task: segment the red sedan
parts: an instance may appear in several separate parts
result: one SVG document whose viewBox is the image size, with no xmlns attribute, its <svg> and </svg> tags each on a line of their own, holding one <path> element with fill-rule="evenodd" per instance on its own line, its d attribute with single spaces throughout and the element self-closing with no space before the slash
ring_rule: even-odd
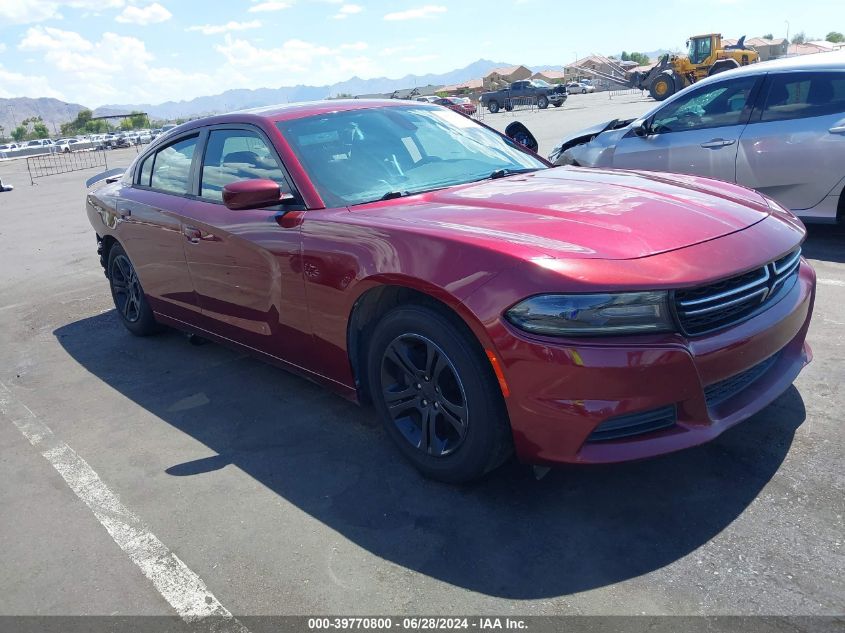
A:
<svg viewBox="0 0 845 633">
<path fill-rule="evenodd" d="M 154 141 L 117 180 L 110 179 L 87 195 L 87 210 L 120 319 L 133 334 L 148 336 L 167 324 L 246 351 L 323 384 L 350 400 L 373 403 L 389 435 L 407 458 L 427 476 L 457 483 L 478 477 L 515 454 L 527 463 L 601 463 L 648 457 L 704 443 L 765 407 L 791 384 L 811 356 L 805 340 L 814 301 L 815 273 L 801 256 L 804 225 L 783 207 L 751 190 L 697 177 L 553 167 L 525 147 L 472 120 L 435 105 L 390 101 L 328 101 L 230 114 L 187 123 Z"/>
<path fill-rule="evenodd" d="M 477 108 L 468 97 L 446 97 L 437 100 L 433 103 L 444 106 L 463 114 L 469 115 L 473 115 L 477 112 Z"/>
</svg>

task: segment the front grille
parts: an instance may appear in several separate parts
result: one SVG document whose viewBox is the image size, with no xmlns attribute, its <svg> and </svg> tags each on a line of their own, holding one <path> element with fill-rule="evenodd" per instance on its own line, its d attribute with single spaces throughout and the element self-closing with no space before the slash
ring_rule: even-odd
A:
<svg viewBox="0 0 845 633">
<path fill-rule="evenodd" d="M 791 289 L 797 279 L 801 253 L 800 247 L 779 259 L 751 271 L 706 285 L 674 291 L 674 304 L 679 323 L 684 333 L 692 336 L 704 334 L 737 323 L 746 319 L 773 302 Z"/>
<path fill-rule="evenodd" d="M 774 365 L 777 360 L 779 354 L 775 354 L 747 370 L 721 381 L 708 386 L 704 390 L 705 401 L 708 407 L 715 407 L 738 394 L 760 378 Z"/>
<path fill-rule="evenodd" d="M 608 419 L 597 426 L 588 438 L 586 442 L 596 442 L 613 440 L 655 431 L 673 426 L 677 418 L 675 405 L 670 405 L 661 408 L 639 413 L 623 415 Z"/>
</svg>

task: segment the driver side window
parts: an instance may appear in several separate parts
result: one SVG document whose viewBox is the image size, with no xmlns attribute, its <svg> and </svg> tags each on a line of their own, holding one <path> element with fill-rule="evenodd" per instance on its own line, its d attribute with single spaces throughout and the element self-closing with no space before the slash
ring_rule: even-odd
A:
<svg viewBox="0 0 845 633">
<path fill-rule="evenodd" d="M 284 175 L 272 151 L 260 135 L 251 131 L 239 129 L 235 130 L 212 130 L 209 135 L 202 166 L 201 185 L 201 198 L 222 202 L 222 191 L 224 186 L 236 181 L 254 179 L 269 179 L 279 184 L 282 191 L 291 191 L 286 181 Z"/>
<path fill-rule="evenodd" d="M 659 134 L 737 125 L 744 123 L 747 117 L 746 107 L 749 103 L 749 98 L 758 77 L 745 77 L 710 84 L 673 101 L 657 112 L 652 121 L 651 127 L 653 132 Z"/>
</svg>

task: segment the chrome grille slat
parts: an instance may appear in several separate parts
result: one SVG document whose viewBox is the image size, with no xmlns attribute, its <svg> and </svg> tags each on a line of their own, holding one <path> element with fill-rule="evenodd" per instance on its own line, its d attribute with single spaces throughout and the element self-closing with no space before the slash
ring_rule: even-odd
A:
<svg viewBox="0 0 845 633">
<path fill-rule="evenodd" d="M 799 248 L 776 260 L 736 276 L 719 280 L 706 285 L 674 291 L 675 311 L 683 332 L 688 335 L 696 336 L 727 327 L 748 318 L 762 309 L 775 298 L 782 296 L 792 287 L 787 281 L 797 279 L 801 255 Z"/>
<path fill-rule="evenodd" d="M 744 302 L 749 301 L 768 292 L 768 288 L 766 287 L 756 289 L 755 291 L 734 299 L 711 306 L 694 310 L 682 310 L 678 312 L 686 316 L 691 316 L 709 313 L 719 310 Z"/>
<path fill-rule="evenodd" d="M 767 282 L 770 277 L 769 269 L 766 267 L 760 270 L 761 274 L 759 278 L 742 286 L 703 298 L 679 301 L 678 305 L 684 307 L 717 301 L 719 300 L 741 292 L 759 287 Z"/>
</svg>

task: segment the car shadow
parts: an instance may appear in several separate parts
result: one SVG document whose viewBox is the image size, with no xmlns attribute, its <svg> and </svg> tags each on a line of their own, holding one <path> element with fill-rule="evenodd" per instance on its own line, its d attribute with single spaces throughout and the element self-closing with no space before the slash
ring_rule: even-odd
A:
<svg viewBox="0 0 845 633">
<path fill-rule="evenodd" d="M 53 333 L 69 355 L 93 375 L 177 429 L 206 444 L 217 455 L 168 467 L 167 474 L 183 477 L 234 466 L 370 553 L 419 573 L 486 595 L 515 599 L 534 599 L 565 595 L 617 583 L 660 568 L 694 551 L 727 527 L 746 509 L 779 468 L 805 415 L 803 400 L 794 386 L 761 413 L 707 445 L 652 460 L 612 466 L 556 468 L 538 482 L 529 467 L 512 462 L 470 487 L 453 487 L 425 480 L 400 458 L 369 409 L 357 407 L 300 378 L 214 344 L 193 347 L 176 332 L 138 340 L 124 331 L 113 310 L 60 327 Z"/>
<path fill-rule="evenodd" d="M 840 263 L 845 263 L 845 224 L 832 225 L 828 224 L 807 224 L 807 237 L 801 249 L 805 258 Z"/>
</svg>

